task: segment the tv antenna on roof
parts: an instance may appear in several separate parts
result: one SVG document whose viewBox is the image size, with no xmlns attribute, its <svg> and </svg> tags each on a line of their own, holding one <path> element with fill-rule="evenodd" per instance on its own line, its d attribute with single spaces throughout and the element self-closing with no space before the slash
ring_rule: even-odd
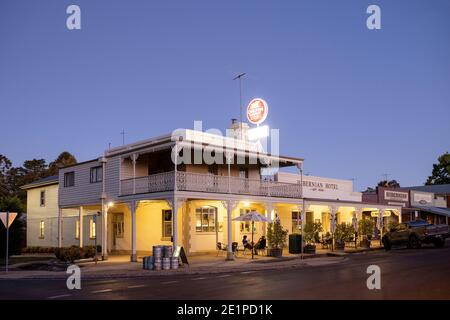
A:
<svg viewBox="0 0 450 320">
<path fill-rule="evenodd" d="M 123 129 L 121 133 L 120 133 L 122 136 L 123 145 L 125 145 L 125 133 L 126 133 L 124 129 Z"/>
<path fill-rule="evenodd" d="M 388 173 L 383 173 L 385 174 L 380 175 L 384 177 L 386 182 L 388 182 L 388 176 L 392 175 Z"/>
<path fill-rule="evenodd" d="M 243 123 L 242 114 L 242 77 L 246 75 L 246 73 L 242 73 L 238 75 L 232 80 L 239 80 L 239 88 L 240 106 L 240 136 L 241 140 L 243 138 L 242 133 L 242 121 Z"/>
<path fill-rule="evenodd" d="M 354 190 L 358 190 L 357 187 L 356 182 L 357 184 L 357 179 L 356 177 L 354 178 L 349 178 L 349 180 L 351 180 L 353 184 L 353 188 Z"/>
</svg>

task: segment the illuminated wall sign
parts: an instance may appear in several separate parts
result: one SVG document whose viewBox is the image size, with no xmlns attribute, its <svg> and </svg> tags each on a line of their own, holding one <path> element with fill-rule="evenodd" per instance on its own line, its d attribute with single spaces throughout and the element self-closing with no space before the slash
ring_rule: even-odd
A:
<svg viewBox="0 0 450 320">
<path fill-rule="evenodd" d="M 247 110 L 247 118 L 249 122 L 253 124 L 258 125 L 263 122 L 266 118 L 268 113 L 268 107 L 267 102 L 262 99 L 258 98 L 254 98 L 248 105 Z"/>
<path fill-rule="evenodd" d="M 407 192 L 403 192 L 391 191 L 385 190 L 384 193 L 384 197 L 387 201 L 388 200 L 405 201 L 406 203 L 408 200 L 408 194 Z"/>
</svg>

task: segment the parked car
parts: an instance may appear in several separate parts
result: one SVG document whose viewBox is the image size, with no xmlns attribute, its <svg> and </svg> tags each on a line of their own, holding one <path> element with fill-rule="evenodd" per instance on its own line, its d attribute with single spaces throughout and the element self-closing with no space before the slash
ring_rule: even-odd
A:
<svg viewBox="0 0 450 320">
<path fill-rule="evenodd" d="M 406 222 L 398 225 L 385 234 L 382 239 L 383 246 L 386 250 L 390 250 L 393 245 L 405 245 L 409 248 L 420 248 L 422 244 L 434 243 L 435 247 L 440 248 L 445 245 L 445 240 L 449 235 L 449 226 L 445 224 L 436 225 L 430 224 L 424 220 L 416 220 L 414 221 Z"/>
</svg>

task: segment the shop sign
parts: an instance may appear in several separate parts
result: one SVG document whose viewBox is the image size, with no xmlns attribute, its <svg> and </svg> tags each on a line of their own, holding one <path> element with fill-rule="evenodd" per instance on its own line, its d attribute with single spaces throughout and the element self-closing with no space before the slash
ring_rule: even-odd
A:
<svg viewBox="0 0 450 320">
<path fill-rule="evenodd" d="M 433 194 L 421 193 L 414 193 L 413 195 L 413 199 L 415 203 L 417 203 L 421 204 L 421 205 L 432 204 L 433 200 Z"/>
<path fill-rule="evenodd" d="M 385 200 L 389 200 L 402 201 L 407 202 L 408 200 L 408 193 L 406 192 L 402 192 L 386 190 L 384 192 L 384 196 Z"/>
<path fill-rule="evenodd" d="M 253 124 L 258 125 L 265 121 L 266 118 L 268 113 L 268 106 L 265 100 L 264 100 L 260 98 L 256 98 L 252 100 L 251 100 L 247 108 L 247 118 L 249 122 Z"/>
</svg>

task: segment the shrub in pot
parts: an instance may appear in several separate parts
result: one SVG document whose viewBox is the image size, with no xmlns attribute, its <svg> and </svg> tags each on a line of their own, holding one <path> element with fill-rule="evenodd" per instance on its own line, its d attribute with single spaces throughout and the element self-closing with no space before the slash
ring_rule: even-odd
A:
<svg viewBox="0 0 450 320">
<path fill-rule="evenodd" d="M 82 252 L 82 258 L 93 258 L 95 255 L 95 246 L 84 246 Z"/>
<path fill-rule="evenodd" d="M 372 219 L 363 219 L 358 222 L 358 234 L 362 236 L 362 239 L 360 243 L 360 246 L 366 248 L 370 248 L 370 242 L 371 240 L 374 227 L 374 223 Z"/>
<path fill-rule="evenodd" d="M 276 220 L 275 222 L 268 224 L 267 233 L 267 238 L 269 246 L 268 253 L 269 256 L 277 257 L 281 257 L 283 248 L 286 246 L 286 241 L 288 230 L 282 228 L 280 221 Z"/>
<path fill-rule="evenodd" d="M 319 233 L 323 231 L 322 223 L 318 222 L 308 222 L 304 225 L 303 230 L 303 234 L 306 245 L 304 247 L 304 253 L 306 253 L 315 254 L 316 250 L 316 246 L 315 244 L 320 241 Z"/>
<path fill-rule="evenodd" d="M 345 243 L 353 240 L 354 234 L 354 229 L 352 224 L 342 223 L 337 225 L 334 233 L 335 241 L 335 245 L 337 250 L 344 250 L 345 248 Z"/>
</svg>

